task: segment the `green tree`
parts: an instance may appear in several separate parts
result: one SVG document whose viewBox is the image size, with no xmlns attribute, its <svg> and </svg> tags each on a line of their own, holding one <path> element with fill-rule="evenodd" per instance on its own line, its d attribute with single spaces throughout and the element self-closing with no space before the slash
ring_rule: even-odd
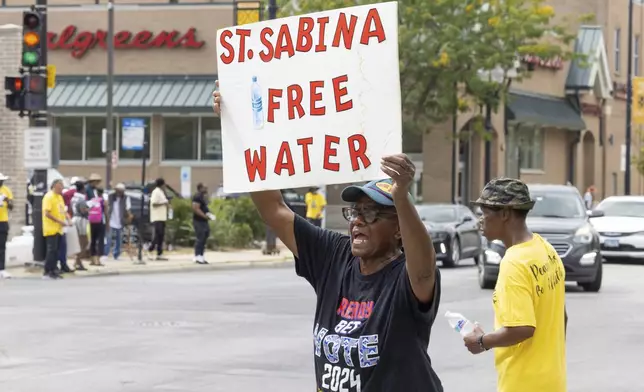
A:
<svg viewBox="0 0 644 392">
<path fill-rule="evenodd" d="M 399 52 L 404 131 L 428 131 L 432 124 L 443 122 L 458 110 L 462 112 L 475 109 L 484 103 L 496 108 L 506 93 L 498 82 L 481 80 L 479 71 L 499 69 L 506 73 L 517 66 L 517 57 L 528 54 L 545 58 L 557 56 L 568 59 L 573 56 L 570 43 L 575 37 L 568 32 L 569 21 L 561 18 L 555 19 L 554 9 L 543 0 L 399 0 Z M 280 16 L 285 16 L 380 2 L 376 0 L 280 0 Z M 520 71 L 518 78 L 527 77 L 528 73 Z"/>
</svg>

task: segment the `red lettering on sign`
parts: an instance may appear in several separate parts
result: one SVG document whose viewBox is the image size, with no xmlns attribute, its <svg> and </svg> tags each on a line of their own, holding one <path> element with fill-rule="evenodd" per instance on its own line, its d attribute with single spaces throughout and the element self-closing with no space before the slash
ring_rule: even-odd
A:
<svg viewBox="0 0 644 392">
<path fill-rule="evenodd" d="M 124 30 L 114 32 L 114 49 L 142 49 L 163 48 L 170 49 L 177 48 L 198 49 L 204 46 L 206 41 L 197 40 L 195 27 L 185 32 L 175 30 L 169 31 L 164 30 L 156 33 L 146 30 L 135 32 Z M 74 25 L 68 25 L 59 33 L 47 32 L 48 50 L 70 50 L 72 57 L 79 59 L 96 47 L 107 48 L 107 32 L 102 30 L 90 31 L 81 31 Z M 222 33 L 222 46 L 224 39 Z M 232 51 L 232 45 L 228 49 Z"/>
<path fill-rule="evenodd" d="M 312 171 L 310 154 L 314 141 L 313 137 L 304 137 L 291 142 L 287 141 L 280 142 L 279 150 L 268 151 L 267 146 L 262 146 L 245 150 L 245 164 L 249 181 L 254 182 L 266 180 L 267 158 L 273 166 L 273 172 L 279 176 L 285 169 L 290 177 L 301 171 L 307 173 Z M 340 163 L 330 161 L 337 157 L 339 148 L 349 153 L 351 165 L 353 171 L 361 170 L 361 166 L 365 169 L 371 166 L 371 162 L 366 153 L 367 149 L 367 138 L 361 134 L 353 134 L 345 139 L 332 135 L 325 135 L 322 164 L 315 162 L 327 171 L 340 172 Z M 299 164 L 299 160 L 294 160 L 292 152 L 300 146 L 302 153 L 302 165 Z M 281 93 L 281 90 L 274 90 Z"/>
<path fill-rule="evenodd" d="M 285 141 L 281 144 L 274 170 L 275 174 L 280 175 L 283 169 L 288 171 L 289 176 L 293 176 L 295 174 L 295 170 L 291 150 L 288 142 Z"/>
<path fill-rule="evenodd" d="M 361 161 L 364 168 L 368 168 L 371 164 L 370 160 L 366 155 L 367 145 L 367 141 L 364 135 L 358 134 L 348 137 L 349 153 L 353 171 L 358 171 L 360 168 L 359 159 Z"/>
<path fill-rule="evenodd" d="M 266 177 L 266 147 L 261 145 L 259 155 L 256 150 L 252 152 L 252 158 L 251 155 L 251 149 L 247 149 L 245 152 L 245 157 L 246 165 L 248 176 L 250 182 L 254 182 L 257 174 L 259 174 L 260 179 L 263 181 Z"/>
<path fill-rule="evenodd" d="M 356 25 L 358 20 L 358 17 L 354 15 L 351 15 L 349 23 L 347 20 L 347 15 L 342 12 L 339 16 L 338 24 L 333 41 L 332 46 L 335 47 L 339 47 L 341 38 L 343 40 L 345 48 L 350 50 L 351 48 Z"/>
<path fill-rule="evenodd" d="M 386 38 L 385 31 L 378 11 L 375 7 L 368 12 L 368 13 L 364 24 L 360 42 L 363 45 L 368 45 L 371 38 L 377 38 L 379 43 L 383 42 Z"/>
<path fill-rule="evenodd" d="M 339 86 L 341 83 L 345 83 L 349 80 L 347 75 L 343 75 L 338 77 L 337 77 L 332 80 L 334 92 L 336 109 L 337 112 L 341 112 L 352 109 L 353 105 L 352 98 L 345 102 L 340 102 L 343 96 L 347 95 L 347 88 Z"/>
<path fill-rule="evenodd" d="M 296 143 L 302 147 L 303 161 L 303 169 L 305 173 L 311 171 L 311 167 L 310 163 L 309 152 L 308 148 L 313 142 L 313 137 L 308 137 L 310 138 L 306 138 L 298 139 Z"/>
<path fill-rule="evenodd" d="M 332 144 L 339 144 L 340 138 L 336 136 L 329 135 L 325 135 L 324 155 L 323 166 L 324 169 L 330 171 L 338 172 L 340 168 L 339 163 L 335 162 L 330 162 L 330 158 L 337 156 L 337 148 L 333 147 Z"/>
</svg>

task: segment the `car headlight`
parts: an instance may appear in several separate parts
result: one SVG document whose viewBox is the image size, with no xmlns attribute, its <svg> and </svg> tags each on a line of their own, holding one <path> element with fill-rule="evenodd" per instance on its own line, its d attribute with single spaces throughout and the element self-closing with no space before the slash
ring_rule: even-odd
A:
<svg viewBox="0 0 644 392">
<path fill-rule="evenodd" d="M 486 258 L 486 262 L 489 264 L 500 264 L 502 258 L 499 253 L 490 249 L 486 249 L 485 252 Z"/>
<path fill-rule="evenodd" d="M 583 244 L 588 244 L 592 243 L 593 239 L 593 234 L 590 225 L 585 225 L 577 230 L 575 233 L 574 238 L 573 240 L 578 243 Z"/>
</svg>

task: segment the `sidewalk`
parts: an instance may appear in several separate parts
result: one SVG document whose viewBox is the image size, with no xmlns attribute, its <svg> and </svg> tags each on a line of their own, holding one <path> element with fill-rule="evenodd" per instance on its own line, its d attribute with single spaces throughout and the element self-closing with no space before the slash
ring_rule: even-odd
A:
<svg viewBox="0 0 644 392">
<path fill-rule="evenodd" d="M 164 255 L 169 261 L 150 261 L 143 257 L 146 264 L 140 265 L 134 264 L 127 255 L 122 255 L 117 262 L 111 258 L 103 262 L 103 267 L 90 266 L 88 262 L 83 261 L 88 271 L 78 271 L 72 274 L 65 274 L 65 278 L 120 275 L 179 272 L 206 270 L 275 267 L 286 265 L 293 261 L 293 256 L 289 250 L 280 247 L 281 254 L 275 255 L 263 255 L 261 250 L 257 249 L 251 250 L 219 251 L 206 251 L 205 258 L 210 264 L 201 265 L 194 262 L 192 253 L 187 249 L 169 252 Z M 27 268 L 23 266 L 16 266 L 7 268 L 14 278 L 39 278 L 42 274 L 42 268 Z M 73 268 L 73 259 L 68 264 Z"/>
</svg>

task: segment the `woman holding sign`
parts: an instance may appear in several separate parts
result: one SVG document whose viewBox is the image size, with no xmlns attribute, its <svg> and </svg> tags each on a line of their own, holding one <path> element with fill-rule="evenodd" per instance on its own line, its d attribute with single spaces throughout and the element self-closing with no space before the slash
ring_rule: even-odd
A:
<svg viewBox="0 0 644 392">
<path fill-rule="evenodd" d="M 412 391 L 443 392 L 442 384 L 433 369 L 427 351 L 431 331 L 440 301 L 441 287 L 432 241 L 412 202 L 409 190 L 414 178 L 415 166 L 405 154 L 383 157 L 380 169 L 392 178 L 370 182 L 363 186 L 348 186 L 342 193 L 343 200 L 352 204 L 342 210 L 349 225 L 350 237 L 316 227 L 289 209 L 278 190 L 253 192 L 251 197 L 264 221 L 296 256 L 296 273 L 312 285 L 317 295 L 313 340 L 317 389 L 323 391 Z M 217 90 L 212 95 L 215 113 L 220 114 L 221 95 Z"/>
</svg>

